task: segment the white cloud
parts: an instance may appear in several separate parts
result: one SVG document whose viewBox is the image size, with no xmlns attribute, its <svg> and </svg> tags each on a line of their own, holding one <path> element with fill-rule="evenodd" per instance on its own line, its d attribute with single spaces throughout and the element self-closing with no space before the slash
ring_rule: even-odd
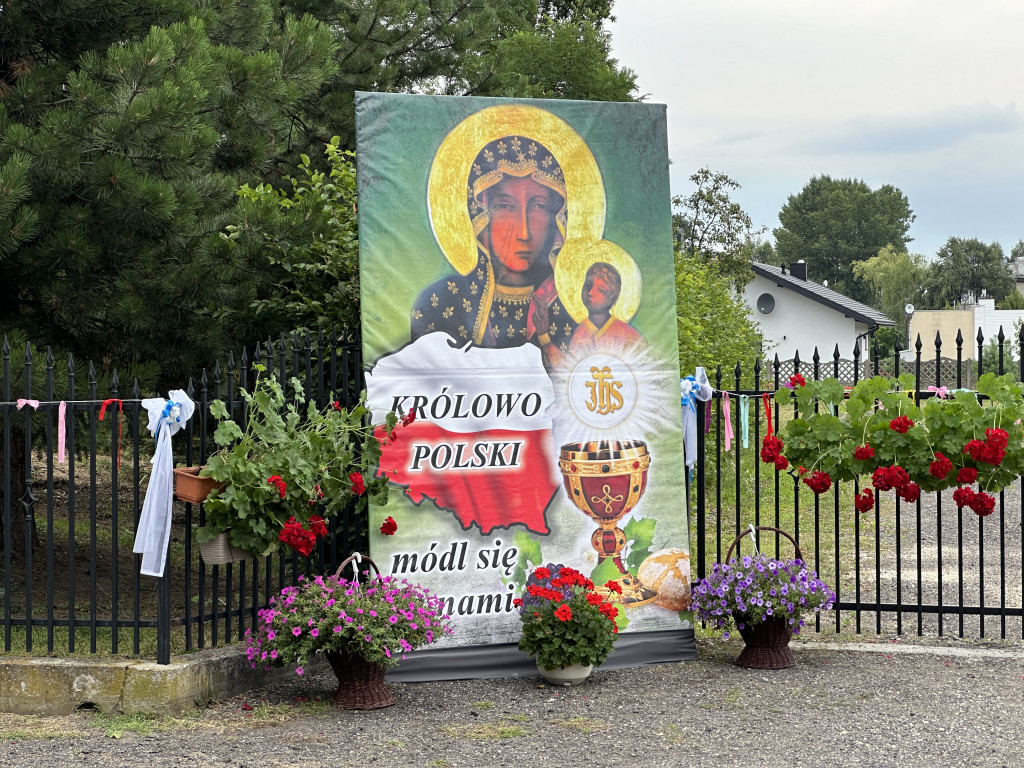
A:
<svg viewBox="0 0 1024 768">
<path fill-rule="evenodd" d="M 703 165 L 729 174 L 743 186 L 734 196 L 760 225 L 777 226 L 777 211 L 814 175 L 861 178 L 874 187 L 890 182 L 906 193 L 917 216 L 911 231 L 913 248 L 930 255 L 952 234 L 999 241 L 1008 249 L 1024 232 L 1018 211 L 1024 195 L 1024 120 L 1017 105 L 1024 102 L 1024 58 L 1018 53 L 1024 22 L 1024 4 L 1018 0 L 973 0 L 959 3 L 930 0 L 860 0 L 846 3 L 811 0 L 617 0 L 612 35 L 614 55 L 639 75 L 639 86 L 651 102 L 668 104 L 672 191 L 686 193 L 689 175 Z"/>
</svg>

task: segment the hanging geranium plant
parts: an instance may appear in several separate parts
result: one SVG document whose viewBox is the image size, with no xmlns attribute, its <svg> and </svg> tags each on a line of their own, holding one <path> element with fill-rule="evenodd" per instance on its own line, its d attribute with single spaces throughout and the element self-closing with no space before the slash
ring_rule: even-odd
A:
<svg viewBox="0 0 1024 768">
<path fill-rule="evenodd" d="M 957 488 L 952 497 L 959 508 L 968 507 L 981 517 L 992 513 L 996 502 L 993 495 L 1024 474 L 1024 385 L 1013 381 L 1011 376 L 987 373 L 979 378 L 975 391 L 932 387 L 929 396 L 919 401 L 912 376 L 906 374 L 896 379 L 876 377 L 860 382 L 849 391 L 836 378 L 808 382 L 795 375 L 774 397 L 781 406 L 796 406 L 796 415 L 775 436 L 770 429 L 762 444 L 761 459 L 781 470 L 788 468 L 816 493 L 826 492 L 834 482 L 870 476 L 870 485 L 855 498 L 855 508 L 862 513 L 874 508 L 875 494 L 892 490 L 906 502 L 917 501 L 921 492 Z"/>
</svg>

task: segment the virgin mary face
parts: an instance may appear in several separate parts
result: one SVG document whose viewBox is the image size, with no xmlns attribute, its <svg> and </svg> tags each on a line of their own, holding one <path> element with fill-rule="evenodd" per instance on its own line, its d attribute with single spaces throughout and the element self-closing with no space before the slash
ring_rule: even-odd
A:
<svg viewBox="0 0 1024 768">
<path fill-rule="evenodd" d="M 496 262 L 494 266 L 499 284 L 502 277 L 511 278 L 513 283 L 518 282 L 515 278 L 524 278 L 538 260 L 547 256 L 553 246 L 557 231 L 555 217 L 561 204 L 558 194 L 528 177 L 507 176 L 484 193 L 484 200 L 489 216 L 487 239 L 490 251 Z"/>
</svg>

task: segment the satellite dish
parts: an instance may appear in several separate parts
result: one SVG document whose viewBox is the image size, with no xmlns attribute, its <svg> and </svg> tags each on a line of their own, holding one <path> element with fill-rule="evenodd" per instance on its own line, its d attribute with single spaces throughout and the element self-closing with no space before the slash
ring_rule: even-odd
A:
<svg viewBox="0 0 1024 768">
<path fill-rule="evenodd" d="M 910 303 L 909 303 L 905 305 L 905 312 L 907 315 L 911 315 L 914 313 L 915 309 L 914 305 Z"/>
<path fill-rule="evenodd" d="M 756 305 L 759 312 L 766 315 L 771 313 L 775 307 L 775 298 L 769 293 L 762 293 L 757 300 Z"/>
</svg>

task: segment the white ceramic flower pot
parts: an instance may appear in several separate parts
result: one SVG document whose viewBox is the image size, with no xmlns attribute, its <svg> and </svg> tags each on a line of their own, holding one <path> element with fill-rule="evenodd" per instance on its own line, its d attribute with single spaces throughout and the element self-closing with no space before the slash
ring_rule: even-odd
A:
<svg viewBox="0 0 1024 768">
<path fill-rule="evenodd" d="M 593 664 L 585 666 L 579 665 L 574 665 L 552 669 L 547 669 L 541 668 L 538 664 L 538 671 L 542 678 L 547 682 L 554 685 L 568 686 L 581 684 L 590 676 L 593 670 Z"/>
</svg>

